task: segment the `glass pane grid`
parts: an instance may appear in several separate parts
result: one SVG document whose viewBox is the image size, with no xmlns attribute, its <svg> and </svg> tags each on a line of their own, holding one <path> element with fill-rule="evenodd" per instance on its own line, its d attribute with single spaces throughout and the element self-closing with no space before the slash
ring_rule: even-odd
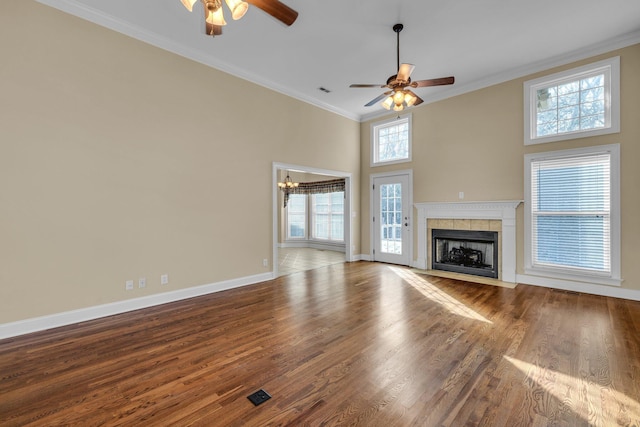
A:
<svg viewBox="0 0 640 427">
<path fill-rule="evenodd" d="M 553 135 L 584 130 L 601 128 L 605 126 L 605 74 L 597 75 L 539 89 L 536 92 L 537 103 L 536 114 L 536 131 L 538 137 Z"/>
<path fill-rule="evenodd" d="M 314 194 L 312 198 L 313 225 L 312 230 L 312 237 L 316 239 L 342 242 L 344 239 L 344 192 L 336 192 L 332 193 Z"/>
<path fill-rule="evenodd" d="M 374 148 L 377 156 L 375 162 L 383 162 L 408 159 L 409 155 L 409 127 L 408 120 L 404 120 L 399 123 L 396 123 L 377 128 L 375 146 Z"/>
<path fill-rule="evenodd" d="M 384 253 L 402 255 L 402 219 L 401 184 L 385 184 L 380 186 L 380 243 L 381 245 L 380 250 Z"/>
</svg>

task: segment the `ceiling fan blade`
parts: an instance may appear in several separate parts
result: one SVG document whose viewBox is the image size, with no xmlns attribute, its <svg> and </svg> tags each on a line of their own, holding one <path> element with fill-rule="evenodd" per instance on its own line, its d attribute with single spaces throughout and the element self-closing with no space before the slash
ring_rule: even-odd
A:
<svg viewBox="0 0 640 427">
<path fill-rule="evenodd" d="M 254 5 L 275 18 L 279 20 L 288 26 L 292 25 L 296 20 L 299 13 L 277 0 L 245 0 L 250 4 Z"/>
<path fill-rule="evenodd" d="M 205 21 L 206 27 L 206 34 L 209 35 L 214 36 L 223 34 L 222 33 L 222 27 L 217 25 L 215 25 Z"/>
<path fill-rule="evenodd" d="M 376 84 L 352 84 L 348 87 L 355 88 L 381 88 L 386 87 L 386 85 Z"/>
<path fill-rule="evenodd" d="M 415 94 L 412 94 L 417 98 L 416 100 L 413 104 L 413 106 L 416 106 L 424 102 L 422 98 L 421 98 Z"/>
<path fill-rule="evenodd" d="M 388 96 L 392 93 L 392 91 L 388 91 L 384 93 L 375 98 L 365 105 L 367 107 L 371 106 L 382 100 Z"/>
<path fill-rule="evenodd" d="M 412 64 L 410 64 L 404 63 L 400 65 L 397 75 L 396 80 L 405 82 L 409 81 L 410 75 L 414 69 L 416 67 Z"/>
<path fill-rule="evenodd" d="M 414 88 L 419 87 L 425 87 L 443 85 L 448 85 L 453 84 L 455 79 L 453 76 L 450 77 L 424 80 L 414 81 L 409 85 Z"/>
</svg>

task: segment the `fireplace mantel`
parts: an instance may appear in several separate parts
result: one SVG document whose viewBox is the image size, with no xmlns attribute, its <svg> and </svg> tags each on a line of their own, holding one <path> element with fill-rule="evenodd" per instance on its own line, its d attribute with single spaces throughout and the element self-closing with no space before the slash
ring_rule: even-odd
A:
<svg viewBox="0 0 640 427">
<path fill-rule="evenodd" d="M 426 202 L 414 204 L 418 212 L 418 255 L 416 268 L 427 269 L 427 247 L 429 243 L 427 240 L 428 220 L 449 218 L 458 219 L 486 219 L 502 221 L 502 258 L 500 262 L 502 273 L 502 281 L 516 283 L 516 208 L 523 201 L 517 200 L 502 201 L 458 202 Z"/>
</svg>

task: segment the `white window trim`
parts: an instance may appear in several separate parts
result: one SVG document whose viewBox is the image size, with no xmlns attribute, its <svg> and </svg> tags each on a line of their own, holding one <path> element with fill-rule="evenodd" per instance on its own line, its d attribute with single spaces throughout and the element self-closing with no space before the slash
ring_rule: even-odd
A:
<svg viewBox="0 0 640 427">
<path fill-rule="evenodd" d="M 406 114 L 401 115 L 381 121 L 373 123 L 370 126 L 371 139 L 370 148 L 371 153 L 370 158 L 370 166 L 375 167 L 394 164 L 412 162 L 412 116 L 410 112 Z M 406 159 L 402 159 L 387 161 L 377 161 L 377 153 L 378 131 L 381 128 L 400 120 L 407 120 L 409 129 L 408 136 L 408 156 Z"/>
<path fill-rule="evenodd" d="M 546 277 L 615 286 L 620 286 L 622 282 L 621 276 L 620 223 L 620 148 L 619 144 L 606 145 L 531 154 L 525 155 L 524 163 L 525 201 L 525 274 Z M 532 228 L 531 197 L 531 163 L 534 161 L 564 157 L 571 157 L 599 153 L 609 153 L 611 161 L 610 167 L 611 179 L 610 183 L 611 187 L 610 201 L 611 205 L 610 216 L 610 239 L 611 273 L 606 275 L 598 274 L 577 273 L 570 269 L 543 267 L 534 266 L 532 258 Z"/>
<path fill-rule="evenodd" d="M 611 58 L 525 82 L 524 87 L 524 145 L 530 145 L 614 133 L 620 132 L 620 56 Z M 536 137 L 537 128 L 536 123 L 537 100 L 536 95 L 538 89 L 551 86 L 560 82 L 580 79 L 582 75 L 591 74 L 598 71 L 605 72 L 609 79 L 609 88 L 605 87 L 605 127 L 601 128 L 575 131 L 550 136 Z"/>
</svg>

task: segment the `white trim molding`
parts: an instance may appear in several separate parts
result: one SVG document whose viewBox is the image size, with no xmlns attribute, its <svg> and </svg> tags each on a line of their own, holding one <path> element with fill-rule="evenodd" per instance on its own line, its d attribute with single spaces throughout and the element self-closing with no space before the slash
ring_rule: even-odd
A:
<svg viewBox="0 0 640 427">
<path fill-rule="evenodd" d="M 629 289 L 578 281 L 544 277 L 525 274 L 517 274 L 517 283 L 536 286 L 583 293 L 631 300 L 640 301 L 640 290 Z"/>
<path fill-rule="evenodd" d="M 96 319 L 182 300 L 249 285 L 274 279 L 273 272 L 261 274 L 183 289 L 126 300 L 64 312 L 2 324 L 0 324 L 0 339 L 8 338 Z"/>
<path fill-rule="evenodd" d="M 427 245 L 429 244 L 427 236 L 428 224 L 428 219 L 493 219 L 502 221 L 502 258 L 500 262 L 502 273 L 502 281 L 516 284 L 516 209 L 523 200 L 511 200 L 505 201 L 455 202 L 426 202 L 414 204 L 418 212 L 418 257 L 416 261 L 416 268 L 427 269 Z"/>
</svg>

